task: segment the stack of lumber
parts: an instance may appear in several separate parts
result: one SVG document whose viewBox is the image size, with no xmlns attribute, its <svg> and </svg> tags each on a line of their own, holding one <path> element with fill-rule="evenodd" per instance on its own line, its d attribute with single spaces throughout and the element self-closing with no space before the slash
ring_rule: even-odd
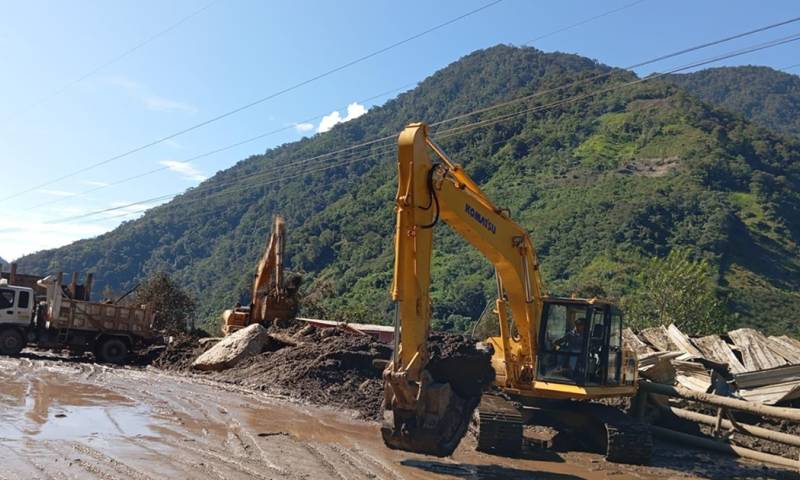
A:
<svg viewBox="0 0 800 480">
<path fill-rule="evenodd" d="M 733 391 L 734 395 L 749 401 L 772 405 L 800 398 L 800 340 L 784 336 L 767 336 L 756 330 L 748 328 L 737 329 L 722 335 L 710 335 L 702 337 L 689 337 L 672 324 L 667 327 L 656 327 L 643 330 L 637 334 L 629 329 L 624 330 L 623 339 L 627 347 L 636 352 L 639 357 L 639 368 L 640 376 L 654 382 L 666 384 L 677 384 L 689 389 L 706 393 L 722 388 Z"/>
</svg>

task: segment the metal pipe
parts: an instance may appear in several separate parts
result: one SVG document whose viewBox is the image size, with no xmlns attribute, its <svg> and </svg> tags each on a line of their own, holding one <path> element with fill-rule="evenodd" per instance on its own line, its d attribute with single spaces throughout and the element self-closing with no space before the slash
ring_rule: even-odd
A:
<svg viewBox="0 0 800 480">
<path fill-rule="evenodd" d="M 394 320 L 393 351 L 393 367 L 395 371 L 398 369 L 399 357 L 400 328 L 399 301 L 394 302 L 395 310 Z"/>
<path fill-rule="evenodd" d="M 436 144 L 431 138 L 426 135 L 425 140 L 428 145 L 434 152 L 445 164 L 452 169 L 455 165 L 443 150 L 443 149 Z"/>
<path fill-rule="evenodd" d="M 728 429 L 733 429 L 738 432 L 744 433 L 759 438 L 793 446 L 800 447 L 800 437 L 793 435 L 775 431 L 752 425 L 736 422 L 736 424 L 727 419 L 722 418 L 719 426 Z M 675 407 L 660 406 L 662 410 L 670 412 L 679 418 L 709 425 L 714 426 L 717 421 L 716 417 Z"/>
<path fill-rule="evenodd" d="M 651 426 L 652 432 L 658 437 L 683 444 L 716 451 L 740 457 L 774 464 L 798 470 L 800 470 L 800 462 L 775 455 L 756 451 L 743 447 L 732 445 L 711 439 L 703 438 L 657 426 Z"/>
<path fill-rule="evenodd" d="M 791 421 L 800 422 L 800 409 L 769 406 L 722 396 L 693 391 L 679 386 L 670 386 L 647 381 L 640 381 L 639 388 L 647 392 L 674 397 L 684 398 L 708 404 L 719 407 L 723 407 L 746 412 L 761 416 L 777 418 Z"/>
</svg>

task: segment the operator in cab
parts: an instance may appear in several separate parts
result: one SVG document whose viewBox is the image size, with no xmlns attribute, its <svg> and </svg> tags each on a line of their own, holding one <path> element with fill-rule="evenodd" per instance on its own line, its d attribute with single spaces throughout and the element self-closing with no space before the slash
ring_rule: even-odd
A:
<svg viewBox="0 0 800 480">
<path fill-rule="evenodd" d="M 555 342 L 559 346 L 559 350 L 576 353 L 581 352 L 584 337 L 585 325 L 586 321 L 585 318 L 576 318 L 573 329 L 566 333 L 565 336 Z"/>
</svg>

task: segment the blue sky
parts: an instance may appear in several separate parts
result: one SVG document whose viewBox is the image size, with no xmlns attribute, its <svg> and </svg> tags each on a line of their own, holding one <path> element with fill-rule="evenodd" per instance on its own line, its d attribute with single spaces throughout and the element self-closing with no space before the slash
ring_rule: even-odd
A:
<svg viewBox="0 0 800 480">
<path fill-rule="evenodd" d="M 0 199 L 152 141 L 302 81 L 488 3 L 475 0 L 406 3 L 382 1 L 347 1 L 343 2 L 227 0 L 117 1 L 0 1 L 0 167 Z M 294 127 L 300 120 L 328 113 L 328 123 L 354 116 L 377 105 L 469 52 L 501 43 L 521 45 L 532 39 L 602 13 L 631 4 L 635 0 L 591 1 L 573 0 L 549 1 L 505 0 L 499 4 L 428 35 L 216 123 L 73 177 L 2 202 L 5 220 L 0 225 L 0 256 L 9 259 L 108 231 L 126 217 L 104 216 L 71 222 L 50 223 L 69 216 L 184 190 L 247 156 L 319 131 L 320 122 Z M 671 1 L 646 0 L 620 11 L 537 41 L 532 45 L 543 50 L 576 53 L 618 67 L 800 15 L 797 2 Z M 646 67 L 637 73 L 646 74 L 800 31 L 799 23 Z M 758 64 L 781 68 L 800 63 L 799 42 L 725 61 L 719 65 Z M 285 132 L 187 164 L 182 160 L 287 125 Z M 160 167 L 168 167 L 156 174 L 84 195 L 74 195 L 116 180 Z M 118 61 L 107 63 L 181 20 L 186 20 Z M 392 89 L 395 93 L 367 102 L 362 100 Z"/>
</svg>

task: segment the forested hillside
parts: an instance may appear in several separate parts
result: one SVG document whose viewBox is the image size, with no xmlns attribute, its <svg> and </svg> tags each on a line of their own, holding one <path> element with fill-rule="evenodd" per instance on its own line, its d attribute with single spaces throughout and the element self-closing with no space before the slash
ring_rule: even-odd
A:
<svg viewBox="0 0 800 480">
<path fill-rule="evenodd" d="M 631 72 L 615 70 L 582 57 L 503 45 L 472 53 L 421 82 L 418 87 L 331 131 L 250 157 L 170 202 L 102 236 L 21 258 L 22 271 L 95 270 L 97 288 L 127 289 L 153 271 L 168 270 L 197 296 L 203 318 L 214 323 L 219 311 L 244 297 L 274 214 L 281 213 L 287 220 L 288 268 L 305 273 L 306 313 L 356 321 L 389 322 L 395 170 L 391 143 L 378 143 L 328 158 L 307 159 L 398 132 L 411 121 L 434 122 L 520 96 L 546 91 L 533 99 L 438 127 L 433 134 L 453 159 L 462 164 L 492 198 L 530 231 L 539 253 L 548 290 L 564 295 L 574 291 L 623 298 L 632 290 L 637 271 L 653 256 L 664 257 L 673 247 L 688 247 L 692 256 L 710 261 L 720 297 L 728 299 L 733 322 L 758 326 L 768 331 L 800 331 L 795 319 L 800 305 L 800 195 L 800 143 L 703 102 L 671 83 L 652 80 L 588 97 L 584 95 L 635 79 Z M 439 327 L 466 329 L 495 292 L 491 266 L 442 224 L 435 231 L 437 249 L 433 263 L 434 316 Z M 479 120 L 522 111 L 527 112 L 478 128 L 444 131 Z M 611 74 L 561 90 L 550 89 L 602 73 Z M 583 98 L 548 108 L 531 108 L 570 98 Z"/>
<path fill-rule="evenodd" d="M 703 100 L 740 114 L 757 123 L 779 132 L 796 136 L 800 135 L 800 77 L 767 67 L 759 66 L 742 66 L 713 68 L 691 73 L 671 75 L 667 77 L 669 81 L 676 83 Z"/>
</svg>

